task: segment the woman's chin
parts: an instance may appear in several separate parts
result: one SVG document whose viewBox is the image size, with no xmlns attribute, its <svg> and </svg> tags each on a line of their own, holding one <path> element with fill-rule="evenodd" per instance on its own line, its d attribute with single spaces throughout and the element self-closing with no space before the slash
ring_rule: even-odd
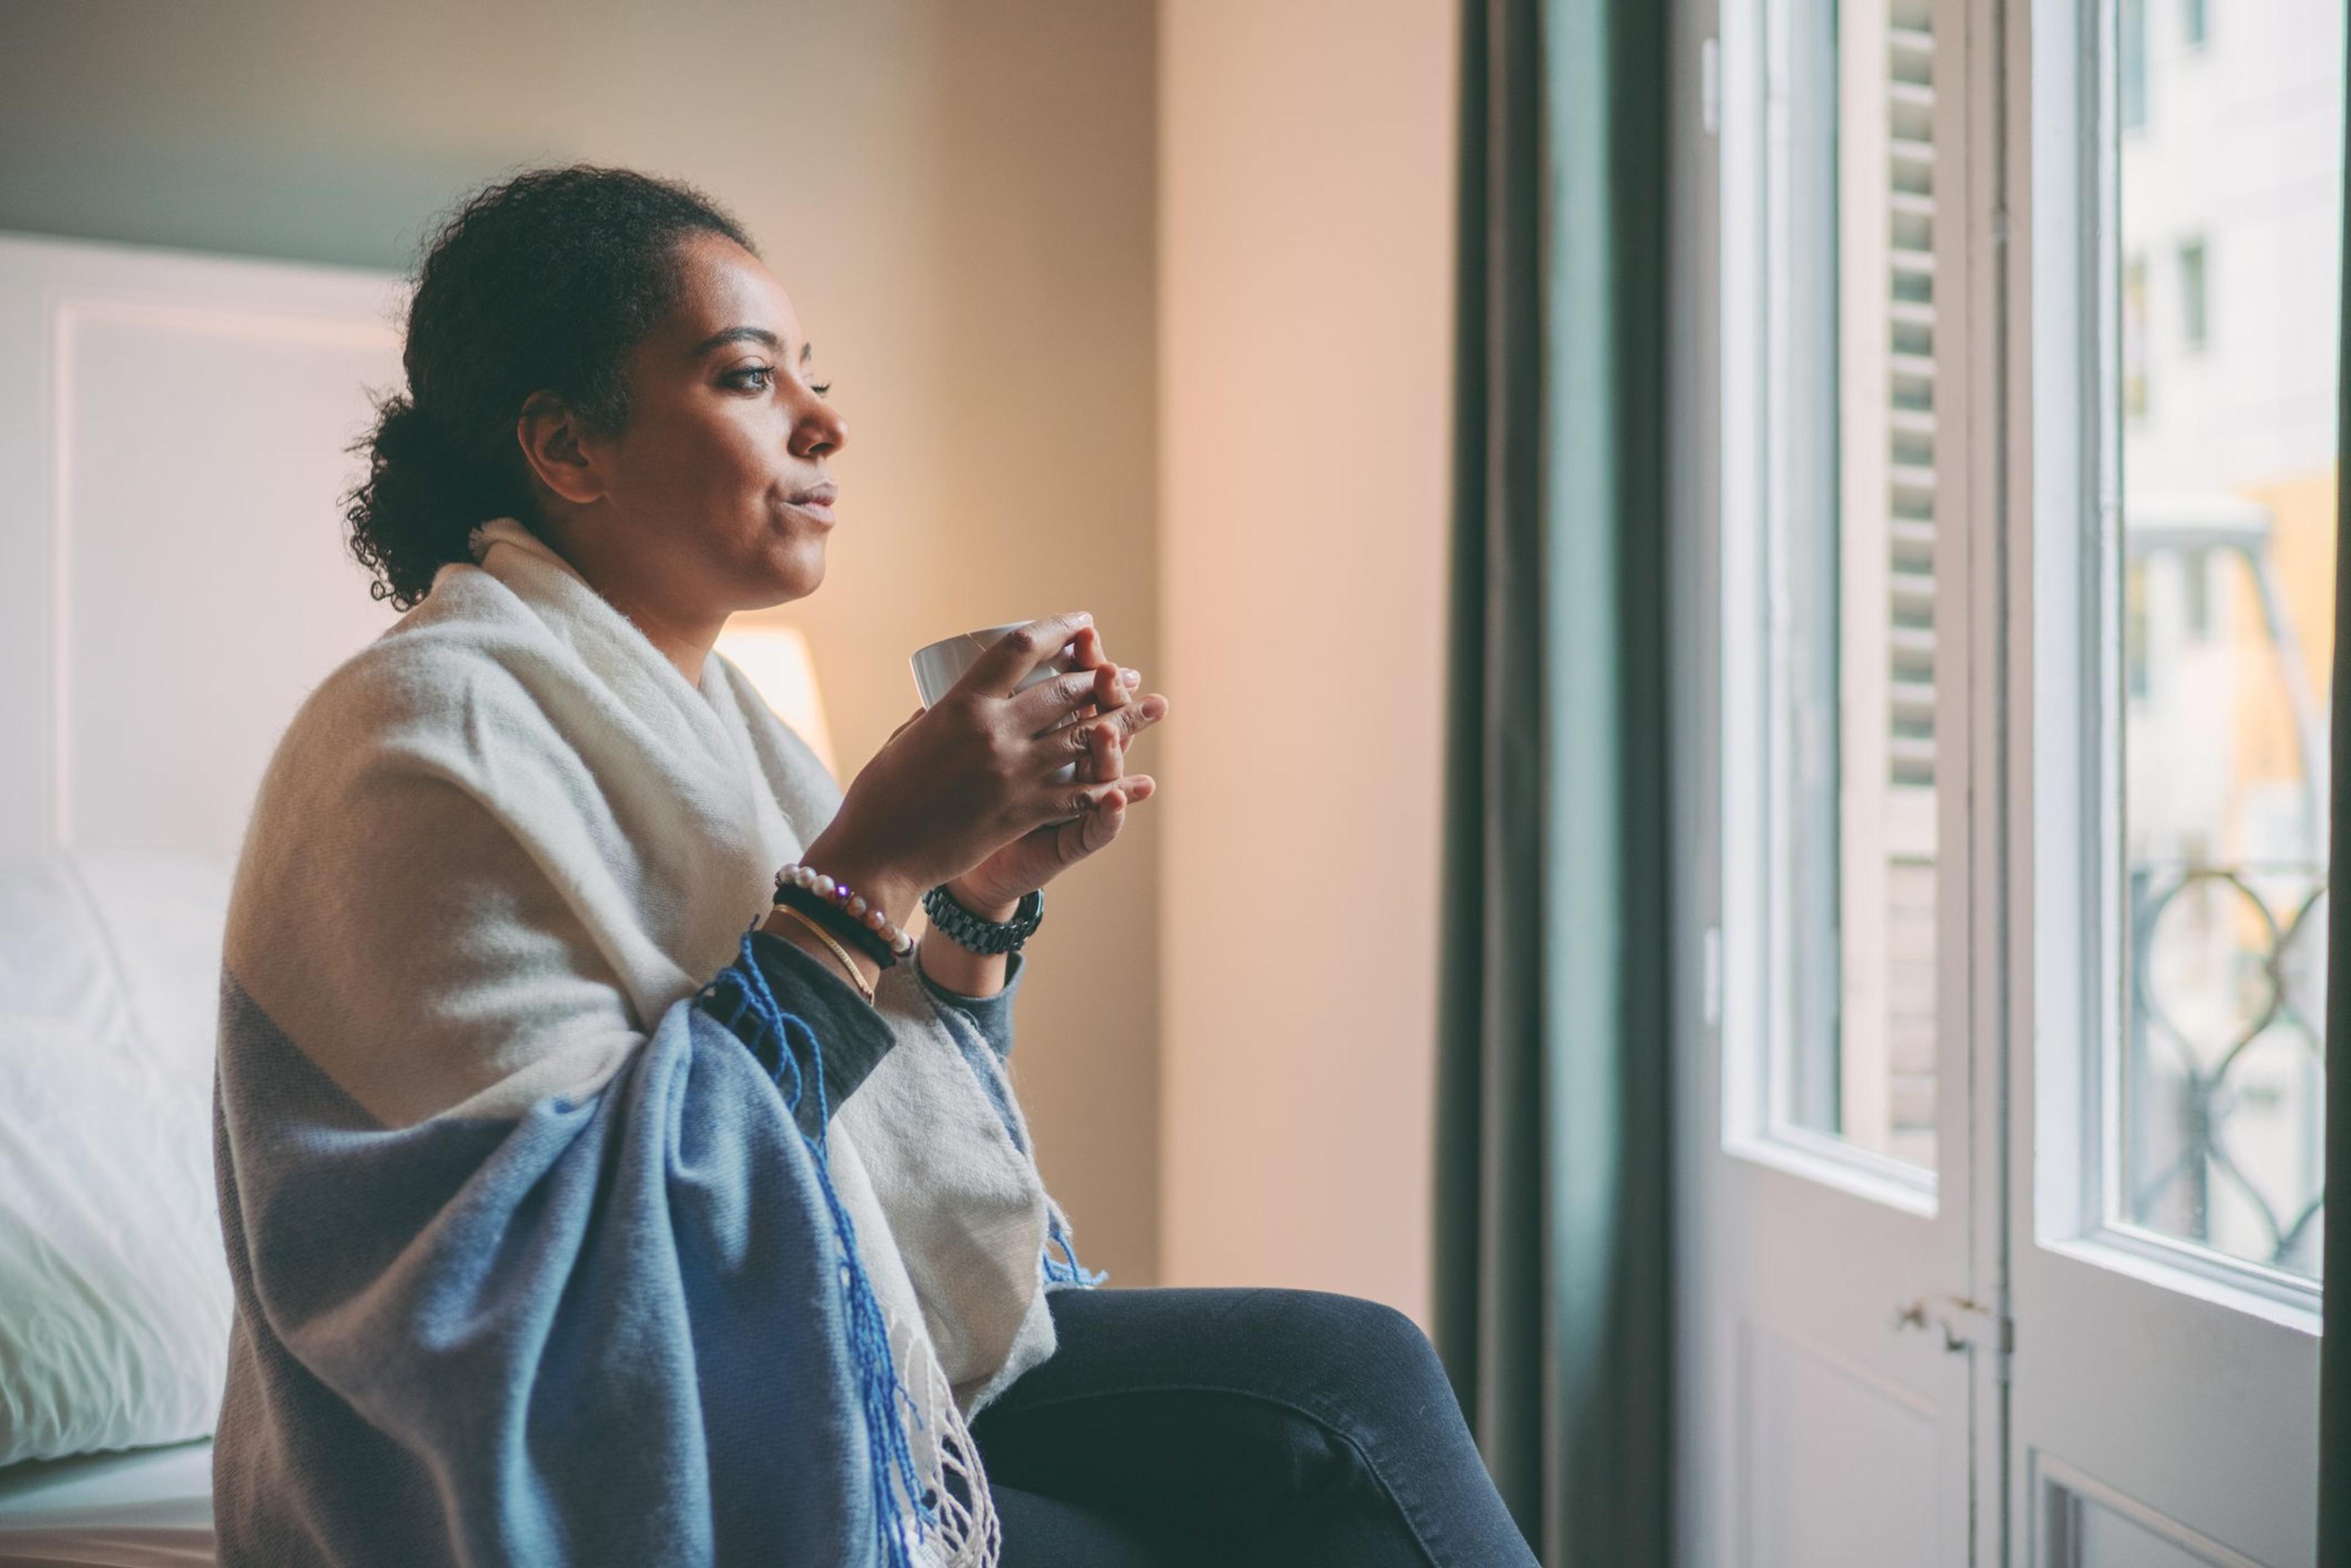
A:
<svg viewBox="0 0 2351 1568">
<path fill-rule="evenodd" d="M 764 609 L 805 598 L 820 587 L 826 572 L 826 559 L 822 540 L 808 542 L 795 541 L 778 549 L 758 563 L 758 570 L 745 575 L 757 582 L 758 602 L 737 606 L 740 609 Z"/>
</svg>

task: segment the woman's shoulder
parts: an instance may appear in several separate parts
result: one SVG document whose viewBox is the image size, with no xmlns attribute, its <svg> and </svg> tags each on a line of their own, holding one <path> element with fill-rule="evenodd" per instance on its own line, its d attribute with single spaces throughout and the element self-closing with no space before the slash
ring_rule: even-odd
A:
<svg viewBox="0 0 2351 1568">
<path fill-rule="evenodd" d="M 477 752 L 486 733 L 528 747 L 532 732 L 550 728 L 529 694 L 523 672 L 550 656 L 548 630 L 486 572 L 463 567 L 445 569 L 428 597 L 329 673 L 298 707 L 264 776 L 259 810 L 290 789 L 313 797 L 366 768 L 441 765 L 453 753 Z"/>
</svg>

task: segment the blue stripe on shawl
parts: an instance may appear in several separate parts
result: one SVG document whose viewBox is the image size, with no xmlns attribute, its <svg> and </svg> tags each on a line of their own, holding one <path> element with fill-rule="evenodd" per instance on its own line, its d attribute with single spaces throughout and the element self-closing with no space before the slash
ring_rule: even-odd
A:
<svg viewBox="0 0 2351 1568">
<path fill-rule="evenodd" d="M 815 1155 L 751 1051 L 688 998 L 668 1010 L 612 1080 L 587 1097 L 549 1096 L 517 1117 L 440 1116 L 407 1128 L 385 1129 L 343 1092 L 225 975 L 214 1118 L 222 1219 L 236 1299 L 229 1377 L 214 1456 L 221 1563 L 440 1564 L 546 1562 L 583 1566 L 802 1563 L 878 1568 L 906 1551 L 876 1470 L 867 1369 L 851 1355 L 853 1285 L 841 1264 L 845 1234 Z"/>
<path fill-rule="evenodd" d="M 826 1094 L 822 1051 L 805 1020 L 783 1011 L 757 959 L 751 932 L 745 932 L 737 959 L 720 970 L 705 990 L 722 1004 L 736 1003 L 734 1020 L 747 1014 L 756 1026 L 747 1043 L 762 1065 L 771 1064 L 787 1109 L 797 1113 L 804 1093 L 814 1093 L 816 1134 L 804 1137 L 831 1218 L 838 1247 L 851 1359 L 857 1376 L 865 1424 L 875 1517 L 893 1521 L 898 1517 L 893 1485 L 911 1501 L 925 1531 L 938 1523 L 938 1500 L 922 1490 L 902 1418 L 923 1421 L 921 1413 L 897 1376 L 886 1323 L 857 1248 L 853 1224 L 832 1183 L 826 1150 L 831 1108 Z M 883 1545 L 888 1568 L 910 1568 L 905 1540 L 893 1529 L 884 1531 Z M 803 1080 L 800 1061 L 809 1063 L 809 1082 Z"/>
</svg>

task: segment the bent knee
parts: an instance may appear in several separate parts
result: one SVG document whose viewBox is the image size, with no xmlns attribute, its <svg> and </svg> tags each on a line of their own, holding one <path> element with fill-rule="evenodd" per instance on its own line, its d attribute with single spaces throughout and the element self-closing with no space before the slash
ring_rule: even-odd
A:
<svg viewBox="0 0 2351 1568">
<path fill-rule="evenodd" d="M 1426 1336 L 1412 1317 L 1386 1303 L 1353 1295 L 1318 1292 L 1325 1316 L 1352 1344 L 1400 1356 L 1416 1356 L 1434 1353 Z"/>
<path fill-rule="evenodd" d="M 1283 1357 L 1301 1368 L 1322 1366 L 1354 1382 L 1365 1380 L 1419 1391 L 1439 1383 L 1450 1390 L 1432 1343 L 1411 1317 L 1386 1303 L 1343 1293 L 1275 1289 L 1261 1293 L 1269 1299 L 1259 1309 L 1272 1337 L 1281 1343 Z"/>
</svg>

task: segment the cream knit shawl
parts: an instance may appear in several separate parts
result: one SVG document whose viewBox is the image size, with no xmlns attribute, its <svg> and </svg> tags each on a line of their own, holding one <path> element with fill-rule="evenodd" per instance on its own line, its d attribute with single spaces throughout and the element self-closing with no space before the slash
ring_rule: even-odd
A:
<svg viewBox="0 0 2351 1568">
<path fill-rule="evenodd" d="M 834 815 L 841 792 L 808 746 L 773 716 L 737 668 L 714 653 L 698 689 L 554 552 L 512 518 L 475 530 L 476 564 L 444 567 L 427 599 L 326 681 L 298 715 L 267 772 L 239 870 L 225 956 L 250 996 L 347 1094 L 390 1128 L 451 1113 L 511 1117 L 546 1096 L 592 1096 L 644 1040 L 656 1020 L 728 962 L 770 896 L 771 879 Z M 896 1042 L 831 1124 L 830 1167 L 889 1332 L 918 1467 L 929 1485 L 958 1470 L 976 1508 L 924 1548 L 937 1562 L 994 1563 L 998 1531 L 966 1419 L 1056 1347 L 1042 1266 L 1050 1225 L 1067 1225 L 1042 1187 L 1018 1108 L 990 1051 L 965 1052 L 910 963 L 884 972 L 877 998 Z"/>
</svg>

